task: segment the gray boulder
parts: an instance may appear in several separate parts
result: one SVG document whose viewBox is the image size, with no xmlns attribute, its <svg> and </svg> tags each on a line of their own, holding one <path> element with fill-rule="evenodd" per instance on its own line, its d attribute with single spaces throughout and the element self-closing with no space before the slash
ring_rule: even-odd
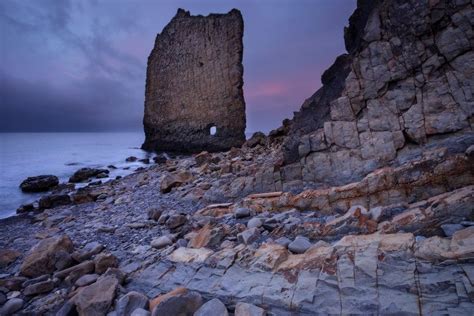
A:
<svg viewBox="0 0 474 316">
<path fill-rule="evenodd" d="M 238 235 L 238 240 L 240 243 L 249 244 L 257 240 L 260 235 L 259 229 L 254 227 L 246 230 L 239 234 Z"/>
<path fill-rule="evenodd" d="M 151 242 L 151 246 L 154 248 L 160 249 L 173 244 L 173 243 L 172 239 L 168 236 L 160 236 L 162 237 L 154 238 Z"/>
<path fill-rule="evenodd" d="M 147 309 L 148 305 L 148 297 L 141 293 L 135 291 L 131 291 L 125 295 L 120 298 L 117 303 L 116 312 L 118 316 L 130 316 L 137 309 Z"/>
<path fill-rule="evenodd" d="M 140 308 L 137 308 L 139 309 L 135 309 L 132 313 L 131 316 L 150 316 L 151 314 L 150 312 L 144 309 Z"/>
<path fill-rule="evenodd" d="M 236 304 L 234 315 L 237 316 L 265 316 L 265 310 L 261 308 L 254 305 L 242 302 L 240 302 Z"/>
<path fill-rule="evenodd" d="M 442 229 L 446 237 L 451 237 L 456 231 L 461 230 L 465 228 L 463 225 L 459 224 L 443 224 L 442 226 L 441 224 L 441 229 Z"/>
<path fill-rule="evenodd" d="M 250 209 L 240 207 L 242 208 L 237 208 L 234 212 L 235 217 L 238 218 L 244 218 L 250 216 Z"/>
<path fill-rule="evenodd" d="M 20 310 L 23 306 L 24 302 L 22 299 L 18 298 L 13 298 L 9 300 L 8 300 L 0 310 L 0 315 L 11 315 Z"/>
<path fill-rule="evenodd" d="M 253 218 L 249 220 L 247 224 L 247 228 L 257 228 L 262 226 L 264 221 L 263 219 L 259 218 Z"/>
<path fill-rule="evenodd" d="M 228 316 L 228 312 L 226 307 L 219 299 L 215 298 L 211 300 L 202 305 L 194 314 L 194 316 Z"/>
<path fill-rule="evenodd" d="M 312 246 L 311 242 L 305 237 L 301 236 L 297 236 L 293 242 L 292 242 L 288 245 L 288 249 L 292 252 L 297 254 L 301 254 L 303 253 Z"/>
</svg>

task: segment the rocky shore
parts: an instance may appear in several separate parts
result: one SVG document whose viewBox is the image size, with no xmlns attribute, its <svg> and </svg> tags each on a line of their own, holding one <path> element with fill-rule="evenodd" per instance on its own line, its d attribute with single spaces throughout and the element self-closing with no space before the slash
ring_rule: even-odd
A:
<svg viewBox="0 0 474 316">
<path fill-rule="evenodd" d="M 140 315 L 185 315 L 224 315 L 232 312 L 236 315 L 295 314 L 303 315 L 360 313 L 379 314 L 401 313 L 414 314 L 458 313 L 467 314 L 473 309 L 474 255 L 474 222 L 473 147 L 468 147 L 465 152 L 452 154 L 440 147 L 434 152 L 425 152 L 425 158 L 401 166 L 378 169 L 358 182 L 342 186 L 307 190 L 297 194 L 289 192 L 267 192 L 228 198 L 225 203 L 212 204 L 223 192 L 212 193 L 212 184 L 217 183 L 231 192 L 240 174 L 260 163 L 260 154 L 277 151 L 279 142 L 266 140 L 256 145 L 252 139 L 241 148 L 222 153 L 205 153 L 161 161 L 123 178 L 65 193 L 51 193 L 71 197 L 65 205 L 27 212 L 18 217 L 2 220 L 0 227 L 2 313 L 44 314 L 68 315 L 74 312 L 81 314 Z"/>
</svg>

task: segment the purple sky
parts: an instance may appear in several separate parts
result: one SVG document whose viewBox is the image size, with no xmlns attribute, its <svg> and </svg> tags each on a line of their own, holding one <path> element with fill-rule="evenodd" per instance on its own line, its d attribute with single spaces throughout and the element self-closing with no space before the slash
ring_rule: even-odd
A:
<svg viewBox="0 0 474 316">
<path fill-rule="evenodd" d="M 292 112 L 298 110 L 303 101 L 318 89 L 322 72 L 329 67 L 337 56 L 344 52 L 343 29 L 356 5 L 355 0 L 261 0 L 257 1 L 187 0 L 139 0 L 97 0 L 83 1 L 61 0 L 1 0 L 0 5 L 0 131 L 102 131 L 142 130 L 142 124 L 146 62 L 156 36 L 175 14 L 180 6 L 193 14 L 224 13 L 235 7 L 241 10 L 244 18 L 244 90 L 247 107 L 247 132 L 260 130 L 266 132 L 280 126 L 282 119 L 292 117 Z"/>
</svg>

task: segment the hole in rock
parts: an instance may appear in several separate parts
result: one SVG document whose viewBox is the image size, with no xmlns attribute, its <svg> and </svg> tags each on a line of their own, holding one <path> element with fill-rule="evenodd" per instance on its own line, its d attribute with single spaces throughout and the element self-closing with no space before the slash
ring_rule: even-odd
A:
<svg viewBox="0 0 474 316">
<path fill-rule="evenodd" d="M 217 131 L 217 127 L 215 126 L 211 126 L 210 129 L 210 135 L 213 136 L 215 135 Z"/>
</svg>

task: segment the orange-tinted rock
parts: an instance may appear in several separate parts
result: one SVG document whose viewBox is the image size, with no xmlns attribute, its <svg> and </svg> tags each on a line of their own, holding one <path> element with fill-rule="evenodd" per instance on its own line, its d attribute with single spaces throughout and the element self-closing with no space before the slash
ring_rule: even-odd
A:
<svg viewBox="0 0 474 316">
<path fill-rule="evenodd" d="M 44 274 L 48 274 L 53 272 L 60 267 L 57 265 L 63 260 L 64 256 L 68 256 L 73 250 L 73 244 L 67 235 L 63 235 L 45 239 L 41 241 L 31 249 L 28 255 L 24 260 L 20 270 L 21 274 L 30 277 L 36 277 Z"/>
<path fill-rule="evenodd" d="M 5 267 L 16 260 L 21 254 L 17 251 L 12 249 L 0 249 L 0 267 Z"/>
</svg>

